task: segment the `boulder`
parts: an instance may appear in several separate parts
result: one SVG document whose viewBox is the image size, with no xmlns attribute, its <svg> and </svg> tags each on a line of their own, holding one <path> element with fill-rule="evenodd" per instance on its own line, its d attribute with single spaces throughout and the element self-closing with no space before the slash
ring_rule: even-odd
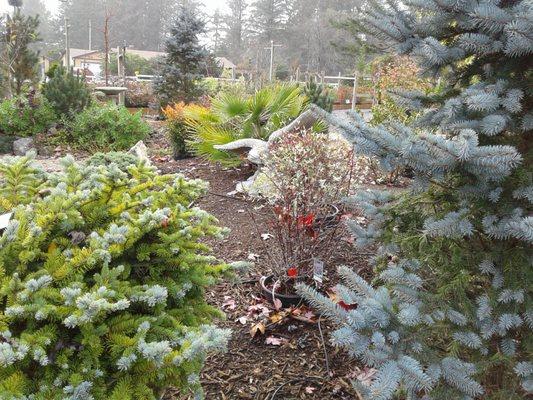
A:
<svg viewBox="0 0 533 400">
<path fill-rule="evenodd" d="M 23 156 L 30 151 L 36 151 L 33 138 L 22 138 L 18 139 L 13 142 L 13 153 L 17 156 Z"/>
<path fill-rule="evenodd" d="M 147 165 L 148 165 L 152 164 L 148 156 L 148 149 L 144 142 L 142 140 L 138 142 L 128 151 L 128 153 L 133 155 L 140 159 L 145 161 Z"/>
</svg>

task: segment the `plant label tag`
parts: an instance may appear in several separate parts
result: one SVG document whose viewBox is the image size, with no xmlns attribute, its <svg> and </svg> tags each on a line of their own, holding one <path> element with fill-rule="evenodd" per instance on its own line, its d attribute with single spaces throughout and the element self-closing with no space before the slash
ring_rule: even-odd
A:
<svg viewBox="0 0 533 400">
<path fill-rule="evenodd" d="M 318 259 L 313 259 L 313 278 L 315 282 L 320 285 L 323 283 L 324 267 L 324 262 Z"/>
<path fill-rule="evenodd" d="M 14 213 L 10 212 L 8 213 L 7 213 L 0 215 L 0 231 L 4 229 L 8 226 L 10 220 L 13 214 Z"/>
</svg>

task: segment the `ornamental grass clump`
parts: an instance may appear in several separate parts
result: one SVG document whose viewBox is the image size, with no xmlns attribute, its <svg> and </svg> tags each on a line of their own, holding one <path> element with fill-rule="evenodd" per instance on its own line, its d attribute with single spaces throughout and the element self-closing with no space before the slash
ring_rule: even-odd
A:
<svg viewBox="0 0 533 400">
<path fill-rule="evenodd" d="M 28 156 L 1 165 L 0 205 L 14 214 L 0 238 L 0 398 L 47 400 L 77 399 L 90 400 L 159 399 L 168 386 L 179 388 L 184 395 L 192 391 L 202 397 L 198 377 L 207 353 L 224 349 L 229 333 L 210 324 L 222 313 L 205 302 L 204 289 L 229 271 L 229 267 L 211 256 L 203 238 L 222 237 L 224 230 L 216 226 L 216 220 L 203 210 L 190 206 L 206 189 L 204 182 L 186 179 L 180 175 L 159 175 L 141 162 L 129 165 L 126 172 L 115 164 L 80 166 L 67 157 L 62 162 L 64 171 L 47 175 L 32 165 Z"/>
<path fill-rule="evenodd" d="M 336 303 L 305 286 L 298 287 L 301 294 L 339 326 L 332 336 L 335 343 L 363 363 L 377 370 L 371 384 L 356 383 L 361 398 L 374 400 L 405 399 L 453 399 L 518 400 L 533 395 L 532 331 L 533 327 L 532 291 L 533 189 L 531 155 L 531 134 L 533 127 L 531 80 L 531 59 L 533 51 L 533 9 L 530 1 L 424 0 L 399 4 L 374 2 L 360 26 L 396 48 L 398 53 L 413 56 L 423 72 L 442 78 L 443 86 L 438 96 L 427 96 L 422 92 L 403 93 L 403 105 L 423 114 L 415 121 L 416 130 L 397 122 L 369 127 L 356 112 L 350 120 L 323 113 L 330 124 L 337 127 L 354 145 L 355 151 L 377 158 L 385 171 L 407 166 L 414 175 L 410 191 L 371 191 L 359 192 L 352 201 L 367 219 L 348 223 L 358 246 L 376 245 L 376 278 L 371 285 L 348 267 L 340 267 L 343 284 L 336 290 L 342 302 Z"/>
</svg>

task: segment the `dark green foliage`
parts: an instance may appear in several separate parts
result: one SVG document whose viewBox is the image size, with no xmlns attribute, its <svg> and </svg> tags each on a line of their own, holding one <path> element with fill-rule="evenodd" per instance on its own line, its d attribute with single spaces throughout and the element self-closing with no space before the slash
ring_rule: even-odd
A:
<svg viewBox="0 0 533 400">
<path fill-rule="evenodd" d="M 171 29 L 169 38 L 166 43 L 166 49 L 167 55 L 161 66 L 161 78 L 155 82 L 155 89 L 163 106 L 175 102 L 181 101 L 189 103 L 197 99 L 202 94 L 200 79 L 205 75 L 208 52 L 199 42 L 199 37 L 205 30 L 205 23 L 192 11 L 186 7 L 181 7 Z"/>
<path fill-rule="evenodd" d="M 37 66 L 39 53 L 32 49 L 31 45 L 40 41 L 38 33 L 39 21 L 38 16 L 24 16 L 18 8 L 13 15 L 7 15 L 2 22 L 0 34 L 0 67 L 2 74 L 2 80 L 5 84 L 8 94 L 13 95 L 20 95 L 22 92 L 23 84 L 26 80 L 35 81 L 37 77 Z"/>
<path fill-rule="evenodd" d="M 304 89 L 304 93 L 308 98 L 310 103 L 314 104 L 329 112 L 333 111 L 333 104 L 334 100 L 327 87 L 321 84 L 317 84 L 315 81 L 311 81 L 306 84 Z"/>
<path fill-rule="evenodd" d="M 57 117 L 53 109 L 46 99 L 36 95 L 33 91 L 27 96 L 21 96 L 6 100 L 0 104 L 0 133 L 9 135 L 22 136 L 29 136 L 46 131 L 53 123 L 57 121 Z"/>
<path fill-rule="evenodd" d="M 279 80 L 283 81 L 288 79 L 290 74 L 289 68 L 284 64 L 279 64 L 276 66 L 275 73 L 275 77 L 278 81 Z"/>
<path fill-rule="evenodd" d="M 5 135 L 0 135 L 0 154 L 11 154 L 13 150 L 13 144 L 16 139 L 17 141 L 17 136 Z"/>
<path fill-rule="evenodd" d="M 67 133 L 70 144 L 88 150 L 111 150 L 116 151 L 127 150 L 137 142 L 144 139 L 150 133 L 150 128 L 141 118 L 141 113 L 131 114 L 126 108 L 110 104 L 103 105 L 94 105 L 86 109 L 74 117 L 72 121 L 68 121 L 66 125 Z"/>
<path fill-rule="evenodd" d="M 90 105 L 92 99 L 90 90 L 82 79 L 73 75 L 72 73 L 68 72 L 63 67 L 59 67 L 54 69 L 53 73 L 49 81 L 44 84 L 43 89 L 43 94 L 55 111 L 58 116 L 68 116 L 80 112 Z"/>
<path fill-rule="evenodd" d="M 173 152 L 173 156 L 176 160 L 190 157 L 191 154 L 187 147 L 186 143 L 188 139 L 189 134 L 188 133 L 187 127 L 183 121 L 172 121 L 169 125 L 168 132 L 172 147 Z"/>
<path fill-rule="evenodd" d="M 125 72 L 126 76 L 134 76 L 139 74 L 144 75 L 152 75 L 156 74 L 157 70 L 157 61 L 153 59 L 149 60 L 145 58 L 139 56 L 135 54 L 129 54 L 126 50 Z M 118 69 L 117 61 L 117 57 L 114 53 L 110 58 L 110 63 L 109 68 L 112 73 L 117 73 Z"/>
<path fill-rule="evenodd" d="M 185 120 L 187 118 L 185 114 L 188 109 L 193 109 L 206 110 L 194 105 L 186 106 L 182 103 L 178 103 L 173 106 L 168 106 L 163 110 L 166 120 L 168 136 L 172 146 L 174 159 L 183 159 L 191 156 L 186 143 L 189 138 L 189 130 Z"/>
</svg>

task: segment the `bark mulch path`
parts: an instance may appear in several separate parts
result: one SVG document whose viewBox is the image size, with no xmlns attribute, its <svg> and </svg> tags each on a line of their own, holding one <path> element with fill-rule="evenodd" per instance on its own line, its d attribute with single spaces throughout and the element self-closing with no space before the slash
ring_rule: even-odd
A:
<svg viewBox="0 0 533 400">
<path fill-rule="evenodd" d="M 218 218 L 221 225 L 231 229 L 230 235 L 224 240 L 211 243 L 216 256 L 228 262 L 248 259 L 250 255 L 256 256 L 255 267 L 244 275 L 239 276 L 240 282 L 223 282 L 210 289 L 207 295 L 210 302 L 224 310 L 228 318 L 218 324 L 233 331 L 227 354 L 212 355 L 207 361 L 201 377 L 207 400 L 239 399 L 276 400 L 303 399 L 358 399 L 357 395 L 349 382 L 357 371 L 357 364 L 344 353 L 329 345 L 329 334 L 332 329 L 328 321 L 321 319 L 320 328 L 316 316 L 309 322 L 302 322 L 307 318 L 288 317 L 275 324 L 261 313 L 267 305 L 259 296 L 258 278 L 268 273 L 262 263 L 265 258 L 264 247 L 259 232 L 269 232 L 266 226 L 254 226 L 262 222 L 250 219 L 250 213 L 258 214 L 256 203 L 227 195 L 239 181 L 245 180 L 251 173 L 247 168 L 235 169 L 225 169 L 195 158 L 175 162 L 160 156 L 153 161 L 164 172 L 180 172 L 191 178 L 200 178 L 210 183 L 210 193 L 200 200 L 198 205 Z M 337 240 L 334 260 L 330 264 L 327 287 L 332 286 L 337 279 L 333 266 L 347 264 L 358 270 L 367 268 L 367 254 L 358 253 L 347 240 Z M 259 333 L 252 339 L 250 332 L 252 326 L 262 320 L 269 325 L 264 335 Z M 179 394 L 171 391 L 166 397 L 170 399 L 180 399 Z M 327 362 L 324 347 L 327 353 Z"/>
</svg>

